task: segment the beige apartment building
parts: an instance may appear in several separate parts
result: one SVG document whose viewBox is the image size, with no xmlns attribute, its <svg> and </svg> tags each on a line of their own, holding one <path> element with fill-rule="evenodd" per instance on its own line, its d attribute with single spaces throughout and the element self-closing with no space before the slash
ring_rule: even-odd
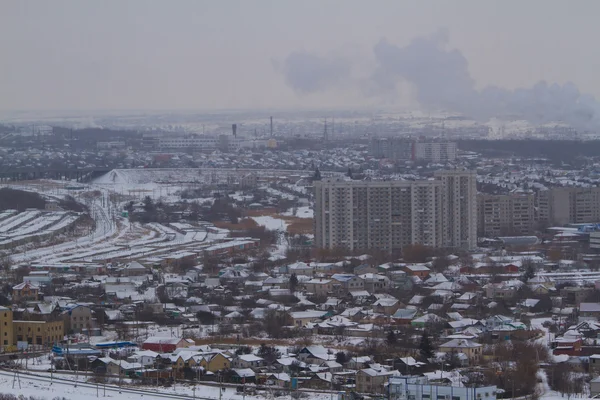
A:
<svg viewBox="0 0 600 400">
<path fill-rule="evenodd" d="M 452 170 L 438 171 L 434 174 L 435 180 L 442 182 L 442 195 L 443 213 L 441 221 L 443 227 L 444 247 L 471 249 L 475 248 L 477 243 L 477 200 L 476 171 L 460 170 Z"/>
<path fill-rule="evenodd" d="M 368 249 L 373 248 L 390 251 L 414 243 L 437 247 L 443 245 L 440 221 L 442 209 L 441 200 L 441 183 L 434 181 L 413 182 L 409 181 L 356 181 L 337 179 L 329 179 L 315 182 L 315 242 L 317 247 L 328 248 Z"/>
<path fill-rule="evenodd" d="M 434 180 L 411 181 L 355 181 L 336 178 L 314 182 L 315 194 L 315 245 L 320 248 L 377 249 L 389 251 L 398 250 L 407 245 L 417 243 L 434 247 L 453 247 L 474 248 L 476 244 L 476 199 L 475 174 L 468 171 L 445 171 L 436 174 Z"/>
<path fill-rule="evenodd" d="M 564 225 L 570 223 L 590 223 L 600 221 L 600 187 L 587 188 L 575 187 L 560 187 L 538 192 L 539 221 L 543 224 L 550 225 Z"/>
<path fill-rule="evenodd" d="M 512 193 L 503 195 L 481 194 L 477 195 L 478 207 L 478 232 L 479 236 L 487 237 L 510 236 L 528 235 L 532 234 L 535 228 L 535 199 L 533 194 L 529 193 Z"/>
</svg>

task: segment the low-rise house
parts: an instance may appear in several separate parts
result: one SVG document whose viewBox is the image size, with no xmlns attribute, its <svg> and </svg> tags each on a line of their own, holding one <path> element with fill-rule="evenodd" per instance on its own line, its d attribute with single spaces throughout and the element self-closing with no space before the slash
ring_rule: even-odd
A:
<svg viewBox="0 0 600 400">
<path fill-rule="evenodd" d="M 38 301 L 40 288 L 37 284 L 29 281 L 26 281 L 12 287 L 12 297 L 13 301 L 17 302 L 24 301 Z"/>
<path fill-rule="evenodd" d="M 356 391 L 360 393 L 385 394 L 385 383 L 387 383 L 390 377 L 400 374 L 396 371 L 389 371 L 382 369 L 378 370 L 371 368 L 366 368 L 358 371 L 356 375 Z"/>
<path fill-rule="evenodd" d="M 243 354 L 234 357 L 232 361 L 233 368 L 256 368 L 260 367 L 264 365 L 264 360 L 260 357 L 253 354 Z"/>
<path fill-rule="evenodd" d="M 509 299 L 514 297 L 517 293 L 524 285 L 523 281 L 515 280 L 511 280 L 498 283 L 489 283 L 483 287 L 486 291 L 486 297 L 489 299 Z"/>
<path fill-rule="evenodd" d="M 315 278 L 304 282 L 305 289 L 306 287 L 307 292 L 311 293 L 317 296 L 326 296 L 332 292 L 334 287 L 334 282 L 330 279 L 319 278 Z"/>
<path fill-rule="evenodd" d="M 387 315 L 393 315 L 399 308 L 401 304 L 397 299 L 393 298 L 381 298 L 376 301 L 372 306 L 373 307 L 373 311 L 377 313 L 381 313 Z"/>
<path fill-rule="evenodd" d="M 290 312 L 289 314 L 293 322 L 293 325 L 297 327 L 303 327 L 310 323 L 316 320 L 322 319 L 329 312 L 325 311 L 311 310 L 301 311 Z"/>
<path fill-rule="evenodd" d="M 145 367 L 156 365 L 155 364 L 158 353 L 150 350 L 146 350 L 144 351 L 139 351 L 131 355 L 127 359 L 127 361 L 133 363 L 138 363 Z"/>
<path fill-rule="evenodd" d="M 600 354 L 594 354 L 589 357 L 589 365 L 590 373 L 592 373 L 596 374 L 600 373 Z"/>
<path fill-rule="evenodd" d="M 466 355 L 471 362 L 476 362 L 481 358 L 483 345 L 466 339 L 453 339 L 440 345 L 439 351 L 445 353 L 461 353 Z"/>
<path fill-rule="evenodd" d="M 347 293 L 353 291 L 364 290 L 365 286 L 364 280 L 353 274 L 335 274 L 330 277 L 339 285 L 339 289 L 337 290 L 338 294 L 342 294 Z"/>
<path fill-rule="evenodd" d="M 600 377 L 596 377 L 590 381 L 590 396 L 593 397 L 594 397 L 600 394 Z"/>
<path fill-rule="evenodd" d="M 600 317 L 600 303 L 592 303 L 582 302 L 579 306 L 579 322 L 587 320 L 597 321 Z"/>
<path fill-rule="evenodd" d="M 319 364 L 325 361 L 335 360 L 335 354 L 331 351 L 327 349 L 320 345 L 311 345 L 303 348 L 298 354 L 298 359 L 306 363 Z"/>
<path fill-rule="evenodd" d="M 421 279 L 425 279 L 429 276 L 431 271 L 430 268 L 423 264 L 408 264 L 403 267 L 403 269 L 408 275 L 413 276 L 419 277 Z"/>
<path fill-rule="evenodd" d="M 415 317 L 417 313 L 417 309 L 398 309 L 392 316 L 392 318 L 396 324 L 409 325 Z"/>
<path fill-rule="evenodd" d="M 289 374 L 282 372 L 280 373 L 272 373 L 267 375 L 265 381 L 266 384 L 270 386 L 285 387 L 289 387 L 289 386 L 291 382 L 291 378 Z"/>
<path fill-rule="evenodd" d="M 595 288 L 583 287 L 565 287 L 560 290 L 560 295 L 563 300 L 563 305 L 572 305 L 579 306 L 580 303 L 584 302 L 589 295 L 594 292 Z"/>
<path fill-rule="evenodd" d="M 560 355 L 565 354 L 571 356 L 580 356 L 582 349 L 582 344 L 583 342 L 581 336 L 566 336 L 555 338 L 551 346 L 553 349 L 553 355 Z"/>
<path fill-rule="evenodd" d="M 391 281 L 387 276 L 378 274 L 371 273 L 363 274 L 358 276 L 362 279 L 364 283 L 364 288 L 371 293 L 382 292 L 387 290 L 391 285 Z"/>
<path fill-rule="evenodd" d="M 65 330 L 70 333 L 80 333 L 83 331 L 88 331 L 94 327 L 94 322 L 92 316 L 92 310 L 88 306 L 73 304 L 69 305 L 63 313 L 65 322 Z"/>
</svg>

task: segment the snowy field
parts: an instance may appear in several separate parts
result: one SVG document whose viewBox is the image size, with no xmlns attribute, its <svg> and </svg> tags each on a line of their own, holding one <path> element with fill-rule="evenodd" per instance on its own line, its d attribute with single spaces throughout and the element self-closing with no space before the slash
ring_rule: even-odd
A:
<svg viewBox="0 0 600 400">
<path fill-rule="evenodd" d="M 21 372 L 16 377 L 14 373 L 7 371 L 0 371 L 0 393 L 10 393 L 16 395 L 33 396 L 50 400 L 56 397 L 76 400 L 97 397 L 106 397 L 118 400 L 125 400 L 145 398 L 150 399 L 224 399 L 243 399 L 254 400 L 272 398 L 271 393 L 244 396 L 236 391 L 236 387 L 227 386 L 220 394 L 220 388 L 206 385 L 176 384 L 169 388 L 159 387 L 132 387 L 124 386 L 120 388 L 112 383 L 107 385 L 84 382 L 82 377 L 78 377 L 77 382 L 74 375 L 64 375 L 56 374 L 51 378 L 49 373 L 42 373 L 30 374 Z M 330 394 L 309 393 L 307 399 L 316 399 L 323 400 L 332 398 Z M 292 397 L 288 395 L 277 398 L 284 400 L 288 400 Z"/>
<path fill-rule="evenodd" d="M 269 230 L 273 230 L 286 231 L 288 224 L 282 219 L 277 218 L 270 216 L 258 216 L 256 217 L 251 217 L 257 224 L 264 227 Z"/>
<path fill-rule="evenodd" d="M 314 214 L 312 209 L 308 206 L 301 206 L 303 207 L 298 207 L 295 214 L 293 214 L 293 210 L 291 209 L 282 214 L 282 215 L 287 216 L 294 216 L 298 218 L 313 218 Z"/>
</svg>

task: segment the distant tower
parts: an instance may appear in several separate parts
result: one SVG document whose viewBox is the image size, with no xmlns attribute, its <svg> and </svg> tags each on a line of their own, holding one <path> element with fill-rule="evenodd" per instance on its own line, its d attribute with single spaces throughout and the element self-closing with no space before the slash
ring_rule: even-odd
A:
<svg viewBox="0 0 600 400">
<path fill-rule="evenodd" d="M 270 120 L 270 135 L 272 138 L 273 134 L 273 118 L 271 115 Z"/>
<path fill-rule="evenodd" d="M 237 124 L 232 124 L 232 132 L 234 137 L 238 136 L 237 135 Z"/>
<path fill-rule="evenodd" d="M 331 130 L 331 134 L 332 138 L 334 135 L 335 129 L 334 131 L 335 126 L 335 122 L 334 118 L 332 118 Z"/>
<path fill-rule="evenodd" d="M 328 140 L 328 135 L 327 124 L 327 120 L 325 117 L 324 124 L 324 141 L 327 142 Z"/>
</svg>

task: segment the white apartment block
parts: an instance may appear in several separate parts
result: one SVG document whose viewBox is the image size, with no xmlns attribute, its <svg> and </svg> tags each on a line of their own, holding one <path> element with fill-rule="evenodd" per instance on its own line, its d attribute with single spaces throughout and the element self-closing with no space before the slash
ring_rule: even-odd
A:
<svg viewBox="0 0 600 400">
<path fill-rule="evenodd" d="M 314 182 L 315 194 L 315 245 L 320 248 L 379 249 L 386 251 L 400 250 L 404 246 L 417 243 L 434 247 L 453 247 L 474 248 L 476 244 L 476 194 L 474 184 L 475 174 L 467 171 L 450 171 L 436 176 L 436 180 L 408 181 L 355 181 L 339 179 L 328 179 Z M 446 218 L 452 218 L 451 224 L 446 222 Z"/>
</svg>

